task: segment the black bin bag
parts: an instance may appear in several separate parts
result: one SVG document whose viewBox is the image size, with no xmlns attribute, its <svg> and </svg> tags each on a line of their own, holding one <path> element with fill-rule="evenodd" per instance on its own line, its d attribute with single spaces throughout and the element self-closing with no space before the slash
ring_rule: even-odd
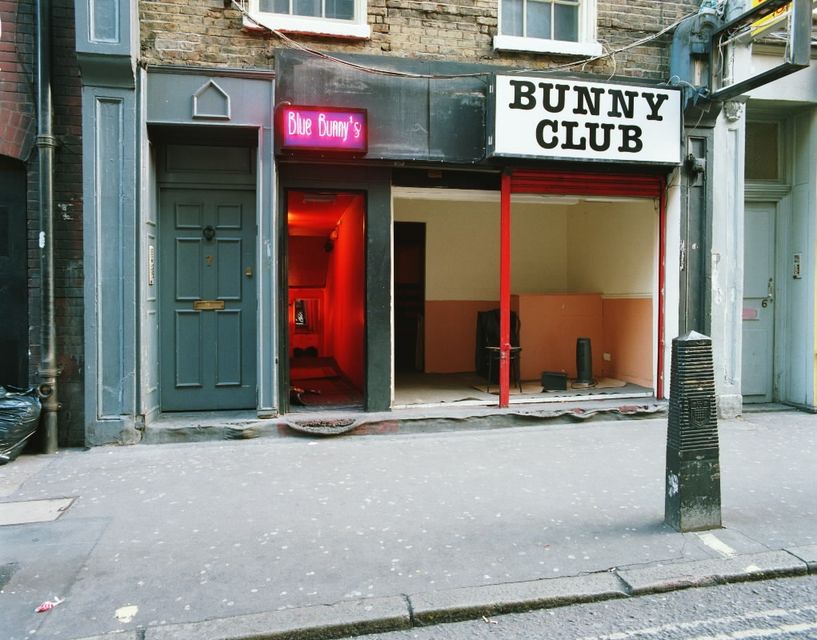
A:
<svg viewBox="0 0 817 640">
<path fill-rule="evenodd" d="M 41 409 L 40 402 L 35 389 L 25 390 L 0 386 L 0 466 L 15 459 L 23 449 L 27 441 L 35 432 L 37 428 Z"/>
</svg>

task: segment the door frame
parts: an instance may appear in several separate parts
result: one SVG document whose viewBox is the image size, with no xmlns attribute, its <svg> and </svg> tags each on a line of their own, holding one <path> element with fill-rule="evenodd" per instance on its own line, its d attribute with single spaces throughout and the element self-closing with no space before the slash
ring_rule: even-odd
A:
<svg viewBox="0 0 817 640">
<path fill-rule="evenodd" d="M 658 225 L 657 232 L 657 290 L 655 294 L 654 340 L 656 345 L 654 363 L 655 397 L 661 399 L 665 397 L 665 355 L 667 324 L 666 318 L 667 280 L 667 239 L 669 220 L 669 209 L 666 172 L 646 173 L 637 169 L 631 172 L 615 173 L 593 171 L 514 169 L 509 169 L 502 173 L 500 208 L 500 299 L 501 317 L 500 334 L 501 348 L 509 351 L 510 267 L 511 251 L 510 247 L 511 199 L 512 194 L 536 194 L 623 197 L 652 199 L 657 202 Z M 500 358 L 500 384 L 499 407 L 509 406 L 509 358 Z"/>
<path fill-rule="evenodd" d="M 145 178 L 149 185 L 149 196 L 143 204 L 144 225 L 150 230 L 140 247 L 142 257 L 140 269 L 143 316 L 139 348 L 148 354 L 148 360 L 140 365 L 145 371 L 140 375 L 151 380 L 151 385 L 143 383 L 142 409 L 147 423 L 162 414 L 161 391 L 161 349 L 160 320 L 161 282 L 159 277 L 161 266 L 162 192 L 166 189 L 198 190 L 217 189 L 253 192 L 254 205 L 252 220 L 254 226 L 253 249 L 255 256 L 255 280 L 256 309 L 252 310 L 255 321 L 256 375 L 256 411 L 260 416 L 271 395 L 270 381 L 264 378 L 264 361 L 273 356 L 270 342 L 264 339 L 264 319 L 262 310 L 273 284 L 262 257 L 266 225 L 262 216 L 263 204 L 272 197 L 265 190 L 265 173 L 263 169 L 264 140 L 256 130 L 245 128 L 223 129 L 216 133 L 209 126 L 183 129 L 161 126 L 150 129 L 151 148 Z M 241 167 L 233 166 L 227 171 L 222 165 L 207 169 L 197 161 L 195 166 L 187 166 L 177 158 L 171 159 L 171 147 L 222 147 L 246 153 L 246 160 Z M 149 247 L 155 246 L 156 291 L 150 284 Z M 209 133 L 206 144 L 201 141 L 204 130 Z"/>
<path fill-rule="evenodd" d="M 391 204 L 391 169 L 381 167 L 321 165 L 278 162 L 277 246 L 278 250 L 277 333 L 278 357 L 278 401 L 280 414 L 289 412 L 288 300 L 287 271 L 288 261 L 286 251 L 288 192 L 302 190 L 307 191 L 354 192 L 364 194 L 365 218 L 365 327 L 364 350 L 365 368 L 363 401 L 364 411 L 388 411 L 391 407 L 393 374 L 391 301 L 392 253 Z"/>
<path fill-rule="evenodd" d="M 279 197 L 280 216 L 278 276 L 279 280 L 279 334 L 278 338 L 279 360 L 279 404 L 281 413 L 291 412 L 290 399 L 290 378 L 289 301 L 289 237 L 288 212 L 289 195 L 294 192 L 347 193 L 361 196 L 363 203 L 363 227 L 365 256 L 362 276 L 364 289 L 364 313 L 363 360 L 367 359 L 368 314 L 366 310 L 368 306 L 368 244 L 367 240 L 368 218 L 368 199 L 366 191 L 353 188 L 314 188 L 288 187 L 280 190 Z M 364 366 L 364 384 L 363 393 L 365 406 L 366 391 L 368 384 L 368 368 Z M 326 313 L 325 305 L 319 310 L 322 315 Z"/>
</svg>

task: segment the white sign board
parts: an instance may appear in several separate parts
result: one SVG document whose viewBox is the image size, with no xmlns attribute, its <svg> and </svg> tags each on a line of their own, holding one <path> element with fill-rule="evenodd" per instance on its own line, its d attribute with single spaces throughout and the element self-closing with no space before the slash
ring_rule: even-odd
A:
<svg viewBox="0 0 817 640">
<path fill-rule="evenodd" d="M 574 160 L 672 164 L 680 164 L 682 131 L 680 90 L 536 77 L 496 75 L 494 91 L 495 95 L 493 129 L 489 134 L 489 154 L 495 156 Z"/>
</svg>

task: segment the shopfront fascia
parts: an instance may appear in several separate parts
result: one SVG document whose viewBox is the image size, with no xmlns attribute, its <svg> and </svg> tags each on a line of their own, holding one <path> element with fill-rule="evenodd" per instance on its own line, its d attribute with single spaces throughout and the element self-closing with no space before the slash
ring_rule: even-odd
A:
<svg viewBox="0 0 817 640">
<path fill-rule="evenodd" d="M 363 194 L 365 201 L 365 330 L 362 404 L 366 410 L 385 410 L 394 405 L 395 335 L 393 294 L 395 198 L 417 187 L 417 193 L 439 193 L 446 189 L 498 194 L 500 223 L 493 243 L 501 257 L 495 274 L 503 326 L 499 405 L 507 407 L 509 390 L 508 350 L 511 252 L 510 201 L 517 196 L 585 197 L 606 204 L 638 200 L 654 203 L 656 210 L 655 286 L 654 325 L 647 330 L 655 338 L 650 385 L 658 397 L 664 396 L 665 342 L 676 328 L 677 286 L 670 284 L 667 296 L 666 274 L 677 266 L 677 251 L 670 250 L 668 267 L 667 247 L 678 245 L 677 190 L 672 187 L 668 206 L 668 177 L 681 160 L 680 102 L 676 91 L 651 85 L 629 85 L 547 77 L 503 76 L 484 66 L 354 57 L 355 67 L 320 59 L 303 52 L 282 51 L 276 55 L 276 110 L 326 109 L 330 112 L 365 110 L 367 120 L 366 152 L 276 146 L 279 205 L 279 253 L 287 255 L 285 222 L 294 203 L 317 205 L 334 193 Z M 293 326 L 311 309 L 307 300 L 283 294 L 279 299 L 279 353 L 307 349 L 304 335 L 296 335 L 303 324 L 288 328 L 282 319 L 292 315 Z M 497 99 L 496 86 L 505 79 L 529 82 L 507 99 L 504 108 Z M 514 126 L 528 126 L 528 131 L 505 130 L 500 112 L 516 101 L 528 120 L 512 113 Z M 279 389 L 283 411 L 290 381 L 282 370 Z M 541 101 L 540 83 L 555 83 L 546 108 Z M 396 72 L 392 76 L 377 72 L 384 69 Z M 297 130 L 296 116 L 288 116 Z"/>
</svg>

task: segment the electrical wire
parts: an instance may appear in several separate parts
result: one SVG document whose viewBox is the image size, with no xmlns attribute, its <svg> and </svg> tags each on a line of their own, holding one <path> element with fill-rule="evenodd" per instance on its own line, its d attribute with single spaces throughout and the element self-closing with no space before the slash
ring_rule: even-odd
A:
<svg viewBox="0 0 817 640">
<path fill-rule="evenodd" d="M 350 67 L 362 72 L 386 76 L 428 80 L 482 77 L 492 73 L 488 71 L 469 73 L 439 74 L 427 74 L 393 70 L 361 64 L 339 58 L 312 48 L 292 39 L 285 34 L 262 23 L 255 19 L 239 0 L 231 0 L 233 6 L 246 18 L 259 27 L 269 31 L 289 47 L 328 61 Z M 584 69 L 588 64 L 609 58 L 613 59 L 615 73 L 615 55 L 649 43 L 663 36 L 674 29 L 685 20 L 699 13 L 695 11 L 684 16 L 656 33 L 649 35 L 616 49 L 608 50 L 597 56 L 592 56 L 576 61 L 542 69 L 536 68 L 515 69 L 509 72 L 516 74 L 533 72 L 538 73 L 558 72 L 580 66 Z"/>
</svg>

